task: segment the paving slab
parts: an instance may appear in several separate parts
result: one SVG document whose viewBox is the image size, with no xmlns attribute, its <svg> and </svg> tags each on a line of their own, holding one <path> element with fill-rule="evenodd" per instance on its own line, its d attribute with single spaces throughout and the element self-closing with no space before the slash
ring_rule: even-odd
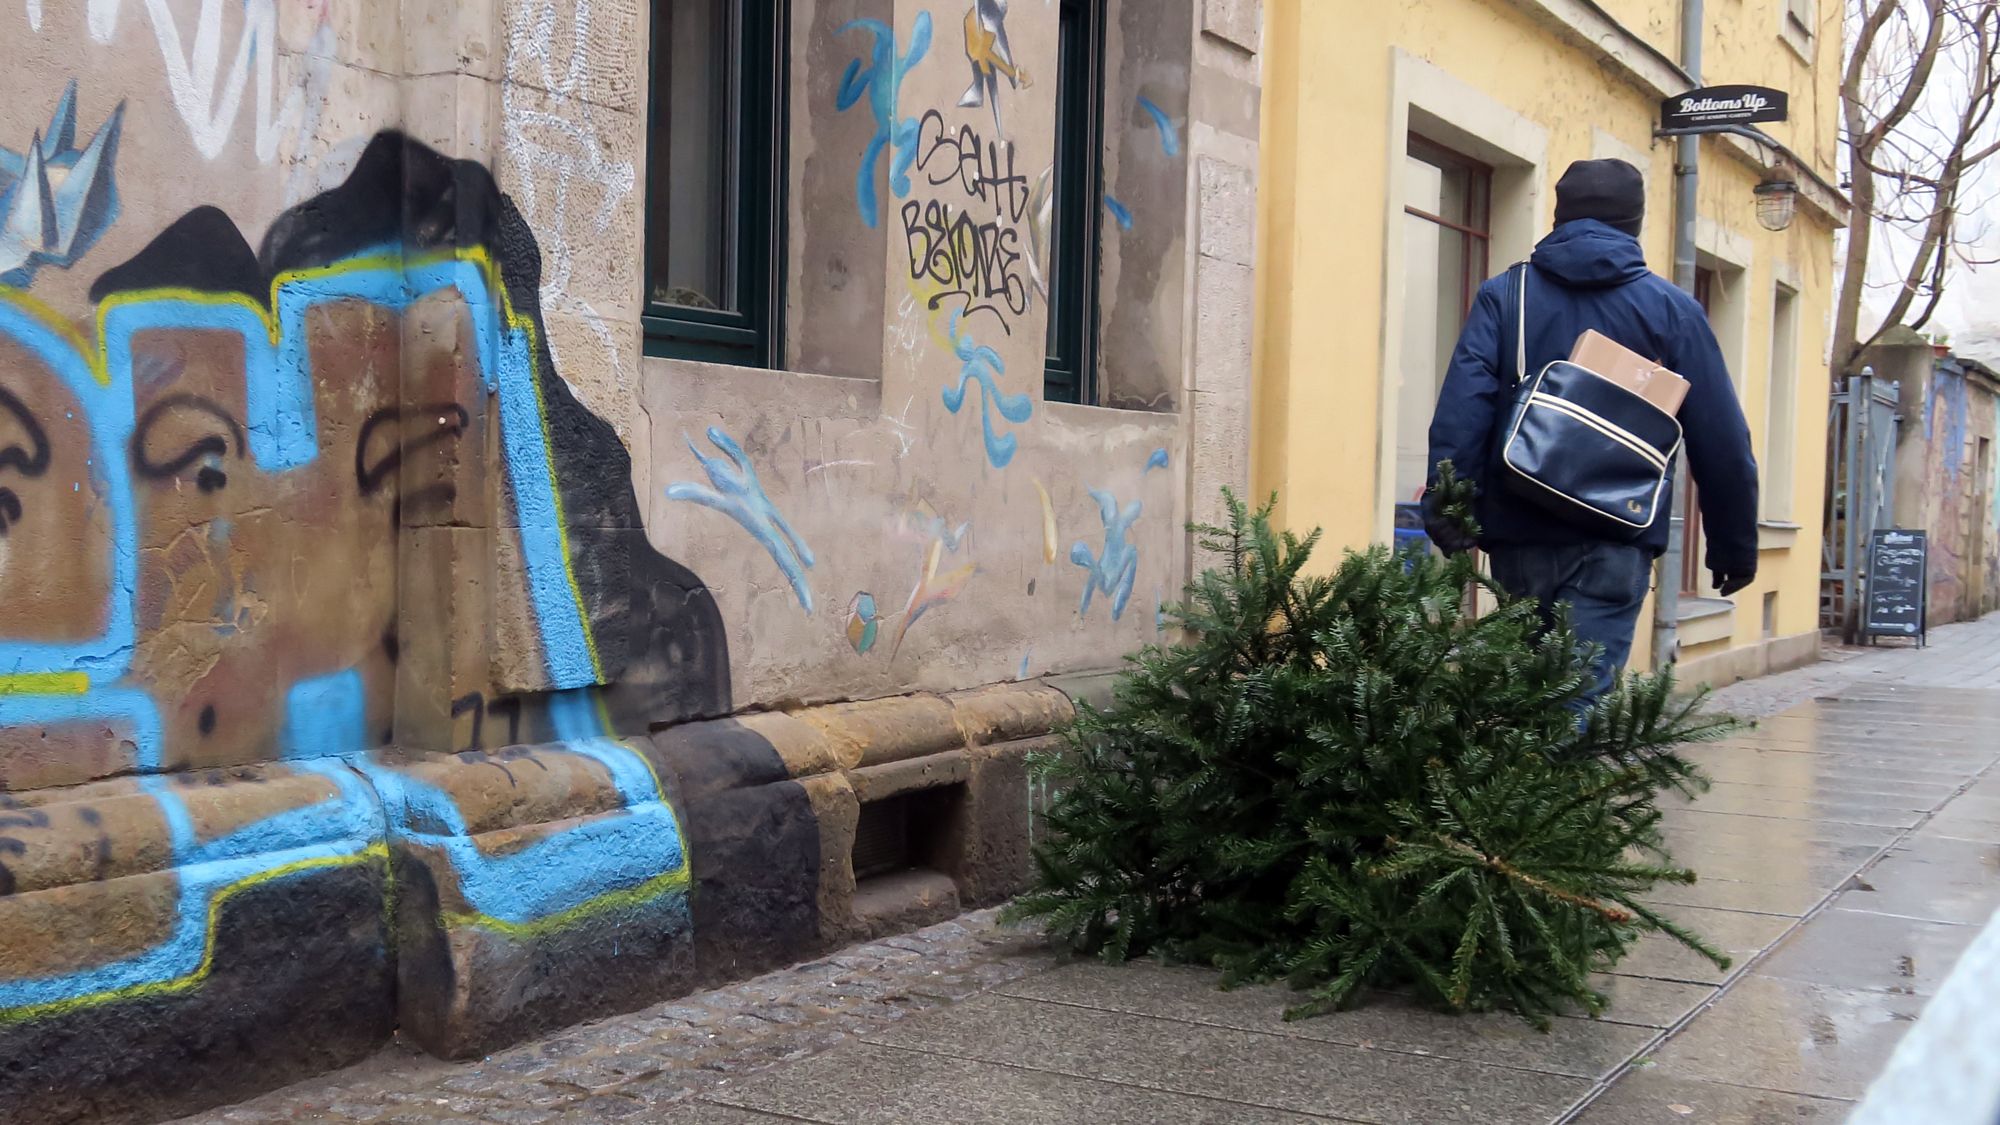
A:
<svg viewBox="0 0 2000 1125">
<path fill-rule="evenodd" d="M 1672 860 L 1695 871 L 1701 879 L 1792 885 L 1815 892 L 1817 902 L 1883 851 L 1881 846 L 1867 843 L 1837 844 L 1794 839 L 1776 832 L 1764 839 L 1668 840 Z"/>
<path fill-rule="evenodd" d="M 1836 899 L 1836 908 L 1818 913 L 1755 966 L 1756 974 L 1807 983 L 1920 996 L 1932 996 L 1981 930 L 1977 926 L 1927 922 L 1841 907 L 1846 902 L 1863 902 L 1872 897 L 1865 892 L 1851 891 Z"/>
<path fill-rule="evenodd" d="M 1969 791 L 1951 802 L 1914 833 L 1919 839 L 1939 836 L 2000 845 L 2000 796 L 1988 797 Z"/>
<path fill-rule="evenodd" d="M 1811 882 L 1768 883 L 1719 878 L 1710 870 L 1698 871 L 1698 880 L 1691 884 L 1658 884 L 1641 900 L 1654 904 L 1673 905 L 1776 915 L 1794 919 L 1802 917 L 1824 900 L 1829 887 Z"/>
<path fill-rule="evenodd" d="M 1658 1068 L 1635 1071 L 1590 1105 L 1576 1120 L 1577 1125 L 1800 1125 L 1838 1125 L 1854 1107 L 1847 1101 L 1803 1096 L 1696 1080 Z"/>
<path fill-rule="evenodd" d="M 712 1099 L 738 1107 L 769 1111 L 793 1119 L 841 1125 L 1236 1125 L 1293 1125 L 1338 1120 L 1088 1079 L 1050 1071 L 1003 1066 L 865 1042 L 848 1044 L 777 1072 L 759 1076 L 712 1095 Z"/>
<path fill-rule="evenodd" d="M 1955 791 L 1939 787 L 1926 787 L 1920 792 L 1904 792 L 1897 786 L 1835 786 L 1807 777 L 1797 783 L 1777 783 L 1755 780 L 1735 781 L 1711 775 L 1708 796 L 1740 796 L 1758 800 L 1811 801 L 1839 804 L 1855 804 L 1878 808 L 1929 814 L 1955 796 Z"/>
<path fill-rule="evenodd" d="M 1591 1079 L 1607 1075 L 1655 1037 L 1657 1028 L 1578 1018 L 1557 1018 L 1545 1034 L 1509 1012 L 1457 1016 L 1425 1009 L 1400 996 L 1376 996 L 1360 1008 L 1287 1022 L 1282 1013 L 1299 995 L 1278 987 L 1247 987 L 1218 992 L 1219 973 L 1143 962 L 1127 965 L 1081 964 L 1002 987 L 999 992 L 1013 997 L 1345 1045 L 1494 1064 Z"/>
<path fill-rule="evenodd" d="M 1689 817 L 1691 823 L 1698 823 L 1700 818 L 1721 815 L 1765 818 L 1828 824 L 1853 824 L 1898 829 L 1913 828 L 1925 818 L 1924 810 L 1895 808 L 1878 802 L 1812 799 L 1787 794 L 1761 795 L 1741 791 L 1720 792 L 1712 791 L 1699 799 L 1699 804 L 1669 804 L 1664 809 L 1669 815 Z"/>
<path fill-rule="evenodd" d="M 1004 1065 L 1085 1077 L 1296 1112 L 1408 1125 L 1546 1123 L 1590 1091 L 1592 1083 L 1583 1079 L 1390 1051 L 1350 1047 L 1290 1036 L 1256 1033 L 989 994 L 955 1007 L 917 1017 L 877 1034 L 870 1041 Z"/>
<path fill-rule="evenodd" d="M 1738 980 L 1706 1010 L 1651 1056 L 1665 1070 L 1706 1081 L 1769 1089 L 1796 1095 L 1853 1099 L 1861 1094 L 1922 1010 L 1924 1001 L 1919 997 L 1801 983 L 1751 974 Z"/>
<path fill-rule="evenodd" d="M 1612 969 L 1613 974 L 1703 984 L 1717 984 L 1742 971 L 1746 961 L 1778 940 L 1797 920 L 1790 917 L 1694 907 L 1664 907 L 1660 913 L 1687 927 L 1733 960 L 1730 968 L 1723 969 L 1671 937 L 1661 934 L 1647 934 L 1635 942 L 1631 952 Z"/>
<path fill-rule="evenodd" d="M 1866 881 L 1871 888 L 1865 899 L 1857 899 L 1854 905 L 1880 913 L 1933 921 L 1982 924 L 2000 907 L 2000 844 L 1933 836 L 1916 837 L 1896 848 L 1865 874 Z"/>
<path fill-rule="evenodd" d="M 1624 1023 L 1657 1030 L 1672 1027 L 1718 992 L 1715 985 L 1598 972 L 1591 979 L 1592 987 L 1607 997 L 1609 1005 L 1598 1021 L 1609 1023 Z"/>
</svg>

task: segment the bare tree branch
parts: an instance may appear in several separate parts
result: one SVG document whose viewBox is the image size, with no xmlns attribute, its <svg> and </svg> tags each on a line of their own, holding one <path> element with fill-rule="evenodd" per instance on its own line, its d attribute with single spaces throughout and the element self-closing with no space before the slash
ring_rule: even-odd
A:
<svg viewBox="0 0 2000 1125">
<path fill-rule="evenodd" d="M 2000 0 L 1847 0 L 1852 37 L 1841 83 L 1841 141 L 1847 150 L 1855 219 L 1849 230 L 1841 288 L 1835 308 L 1835 375 L 1844 374 L 1861 351 L 1888 327 L 1908 321 L 1919 327 L 1936 315 L 1954 268 L 1975 264 L 1972 244 L 1984 235 L 1984 224 L 1961 220 L 1992 196 L 1978 185 L 1982 169 L 2000 150 Z M 1894 292 L 1879 325 L 1864 336 L 1860 328 L 1862 296 L 1869 291 Z M 1870 263 L 1894 271 L 1896 282 L 1871 282 Z M 1897 234 L 1878 248 L 1877 227 Z M 1908 243 L 1907 261 L 1897 247 Z"/>
</svg>

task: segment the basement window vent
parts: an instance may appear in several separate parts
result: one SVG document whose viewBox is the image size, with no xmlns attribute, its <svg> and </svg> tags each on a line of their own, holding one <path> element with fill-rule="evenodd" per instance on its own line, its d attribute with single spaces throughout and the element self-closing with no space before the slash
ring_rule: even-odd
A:
<svg viewBox="0 0 2000 1125">
<path fill-rule="evenodd" d="M 911 792 L 863 804 L 860 808 L 852 855 L 853 872 L 857 881 L 923 868 L 940 869 L 948 835 L 962 805 L 962 787 L 954 785 Z"/>
</svg>

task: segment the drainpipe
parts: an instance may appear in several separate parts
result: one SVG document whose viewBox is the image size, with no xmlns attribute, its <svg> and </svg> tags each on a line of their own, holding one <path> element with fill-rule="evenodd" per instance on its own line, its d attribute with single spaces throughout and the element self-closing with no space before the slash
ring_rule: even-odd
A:
<svg viewBox="0 0 2000 1125">
<path fill-rule="evenodd" d="M 1682 512 L 1684 487 L 1675 487 L 1672 499 L 1672 519 L 1668 549 L 1659 562 L 1655 586 L 1653 648 L 1655 669 L 1677 660 L 1680 575 L 1687 546 L 1682 539 L 1686 513 Z M 1676 138 L 1673 282 L 1692 296 L 1696 286 L 1696 237 L 1700 136 L 1687 135 Z M 1703 0 L 1682 0 L 1680 60 L 1682 67 L 1696 84 L 1700 82 L 1704 23 Z M 1684 455 L 1678 464 L 1677 485 L 1686 480 L 1687 467 Z"/>
</svg>

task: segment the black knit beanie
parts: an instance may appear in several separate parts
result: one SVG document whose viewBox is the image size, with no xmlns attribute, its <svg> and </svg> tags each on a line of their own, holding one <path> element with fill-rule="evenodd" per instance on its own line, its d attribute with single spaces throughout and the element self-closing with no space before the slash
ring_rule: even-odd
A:
<svg viewBox="0 0 2000 1125">
<path fill-rule="evenodd" d="M 1570 165 L 1556 186 L 1556 224 L 1582 219 L 1596 219 L 1637 238 L 1641 234 L 1646 203 L 1643 176 L 1633 165 L 1620 159 L 1580 160 Z"/>
</svg>

